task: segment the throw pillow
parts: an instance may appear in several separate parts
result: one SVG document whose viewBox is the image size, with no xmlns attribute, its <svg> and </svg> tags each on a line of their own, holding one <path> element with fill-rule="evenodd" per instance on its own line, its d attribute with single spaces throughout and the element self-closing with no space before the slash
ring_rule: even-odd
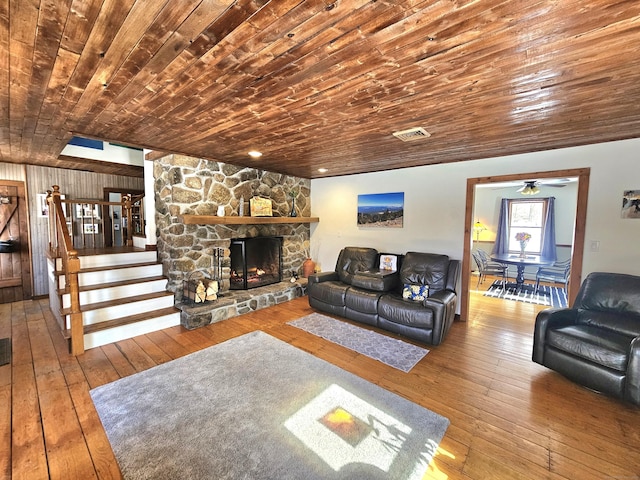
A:
<svg viewBox="0 0 640 480">
<path fill-rule="evenodd" d="M 403 290 L 403 298 L 415 301 L 423 301 L 428 297 L 429 287 L 428 285 L 415 285 L 405 284 Z"/>
<path fill-rule="evenodd" d="M 382 254 L 380 257 L 380 261 L 379 270 L 385 270 L 385 271 L 389 270 L 393 271 L 397 270 L 397 256 L 395 255 Z"/>
</svg>

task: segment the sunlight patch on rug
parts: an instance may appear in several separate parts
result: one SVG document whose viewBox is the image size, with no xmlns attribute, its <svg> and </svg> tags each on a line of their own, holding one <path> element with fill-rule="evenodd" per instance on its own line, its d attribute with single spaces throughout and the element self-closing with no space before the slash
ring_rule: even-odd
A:
<svg viewBox="0 0 640 480">
<path fill-rule="evenodd" d="M 288 324 L 379 361 L 407 373 L 430 351 L 415 345 L 366 329 L 317 313 L 314 313 L 288 323 Z"/>
</svg>

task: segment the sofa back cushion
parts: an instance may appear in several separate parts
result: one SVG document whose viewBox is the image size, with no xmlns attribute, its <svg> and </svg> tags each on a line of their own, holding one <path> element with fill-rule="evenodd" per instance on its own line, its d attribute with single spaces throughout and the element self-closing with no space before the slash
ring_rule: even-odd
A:
<svg viewBox="0 0 640 480">
<path fill-rule="evenodd" d="M 449 267 L 449 257 L 446 255 L 415 252 L 408 252 L 404 257 L 400 271 L 400 284 L 417 285 L 428 285 L 431 292 L 439 291 L 445 289 L 447 285 L 447 279 Z"/>
<path fill-rule="evenodd" d="M 640 276 L 611 273 L 594 272 L 588 275 L 581 286 L 574 307 L 580 310 L 578 322 L 612 330 L 632 336 L 640 336 Z"/>
<path fill-rule="evenodd" d="M 356 272 L 364 271 L 378 268 L 377 262 L 378 260 L 378 251 L 372 248 L 356 247 L 344 247 L 340 253 L 336 265 L 336 272 L 342 282 L 350 285 Z"/>
</svg>

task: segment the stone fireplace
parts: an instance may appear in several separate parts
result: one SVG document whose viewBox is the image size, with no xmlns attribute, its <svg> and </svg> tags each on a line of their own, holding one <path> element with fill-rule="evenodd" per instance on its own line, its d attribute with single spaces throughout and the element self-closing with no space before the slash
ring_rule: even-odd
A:
<svg viewBox="0 0 640 480">
<path fill-rule="evenodd" d="M 253 224 L 249 221 L 245 224 L 234 224 L 225 220 L 239 215 L 241 209 L 247 216 L 249 212 L 249 200 L 255 196 L 271 199 L 274 217 L 288 217 L 291 210 L 291 195 L 294 191 L 297 217 L 310 217 L 310 180 L 181 155 L 154 155 L 154 170 L 158 258 L 162 262 L 164 274 L 168 279 L 167 289 L 175 293 L 175 304 L 183 311 L 183 327 L 194 328 L 293 299 L 303 294 L 303 284 L 299 281 L 289 281 L 296 275 L 301 274 L 303 263 L 309 254 L 310 224 L 301 223 Z M 231 289 L 231 245 L 233 240 L 258 237 L 281 237 L 281 281 L 244 290 Z M 220 285 L 220 297 L 208 305 L 182 305 L 184 280 L 195 272 L 201 272 L 209 278 L 214 264 L 213 251 L 222 251 L 220 268 L 217 275 Z M 219 224 L 186 224 L 182 219 L 182 215 L 215 216 L 219 206 L 224 208 L 225 216 L 220 218 Z M 244 208 L 239 208 L 242 200 Z"/>
<path fill-rule="evenodd" d="M 252 238 L 236 238 L 231 240 L 230 249 L 230 289 L 238 289 L 245 290 L 275 283 L 282 281 L 282 237 L 272 237 L 260 236 Z"/>
</svg>

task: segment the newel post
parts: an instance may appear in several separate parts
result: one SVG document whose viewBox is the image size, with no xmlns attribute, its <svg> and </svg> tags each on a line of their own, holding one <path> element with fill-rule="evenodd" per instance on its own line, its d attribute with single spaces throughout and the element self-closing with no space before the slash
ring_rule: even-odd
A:
<svg viewBox="0 0 640 480">
<path fill-rule="evenodd" d="M 84 353 L 84 333 L 82 313 L 80 307 L 78 274 L 80 270 L 80 260 L 75 250 L 71 250 L 67 262 L 67 273 L 68 277 L 67 284 L 69 288 L 70 300 L 71 305 L 70 312 L 70 353 L 73 355 L 79 355 Z"/>
<path fill-rule="evenodd" d="M 123 209 L 125 215 L 123 218 L 123 222 L 127 222 L 123 226 L 123 228 L 126 228 L 126 246 L 133 246 L 133 236 L 132 213 L 131 209 L 132 205 L 132 198 L 131 194 L 127 194 L 122 197 Z"/>
</svg>

